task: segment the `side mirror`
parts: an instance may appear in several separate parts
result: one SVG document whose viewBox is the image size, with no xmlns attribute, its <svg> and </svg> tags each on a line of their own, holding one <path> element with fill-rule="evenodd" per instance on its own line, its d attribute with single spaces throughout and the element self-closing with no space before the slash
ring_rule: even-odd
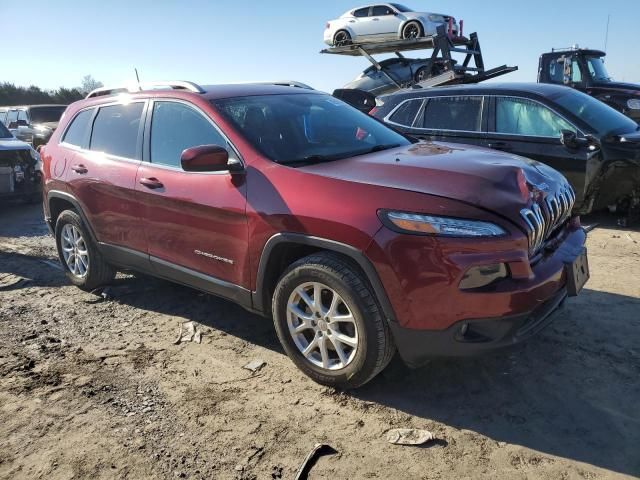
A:
<svg viewBox="0 0 640 480">
<path fill-rule="evenodd" d="M 228 151 L 223 147 L 216 145 L 202 145 L 188 148 L 183 151 L 181 155 L 181 165 L 184 171 L 191 172 L 212 172 L 230 170 L 228 171 L 236 170 L 233 165 L 229 165 L 229 158 Z"/>
<path fill-rule="evenodd" d="M 561 143 L 569 150 L 575 150 L 583 146 L 587 146 L 593 141 L 593 137 L 583 138 L 578 137 L 575 131 L 567 130 L 562 130 L 560 138 Z"/>
</svg>

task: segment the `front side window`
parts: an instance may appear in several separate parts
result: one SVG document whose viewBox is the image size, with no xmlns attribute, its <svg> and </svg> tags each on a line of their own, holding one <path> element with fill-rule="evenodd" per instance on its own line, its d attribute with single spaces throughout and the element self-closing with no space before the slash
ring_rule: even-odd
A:
<svg viewBox="0 0 640 480">
<path fill-rule="evenodd" d="M 80 147 L 84 147 L 86 142 L 88 130 L 93 113 L 93 109 L 89 109 L 81 112 L 73 119 L 63 138 L 63 142 L 72 145 Z"/>
<path fill-rule="evenodd" d="M 91 138 L 90 149 L 125 158 L 136 158 L 140 122 L 144 104 L 140 102 L 135 103 L 123 104 L 101 107 L 94 122 Z"/>
<path fill-rule="evenodd" d="M 392 9 L 388 7 L 383 5 L 378 5 L 380 6 L 374 6 L 372 10 L 372 16 L 376 17 L 377 16 L 382 16 L 393 15 L 393 12 L 394 13 Z"/>
<path fill-rule="evenodd" d="M 406 101 L 398 107 L 396 111 L 389 117 L 389 121 L 399 125 L 409 127 L 413 126 L 421 106 L 424 100 L 422 99 L 415 99 Z"/>
<path fill-rule="evenodd" d="M 369 13 L 369 7 L 364 8 L 358 9 L 353 12 L 353 16 L 358 18 L 367 17 Z"/>
<path fill-rule="evenodd" d="M 364 113 L 329 95 L 301 93 L 297 94 L 267 95 L 240 97 L 214 100 L 213 104 L 230 122 L 241 135 L 258 151 L 268 158 L 276 162 L 285 164 L 304 163 L 315 163 L 340 159 L 409 144 L 409 140 Z"/>
<path fill-rule="evenodd" d="M 193 108 L 181 103 L 167 102 L 154 102 L 151 128 L 150 151 L 150 161 L 155 164 L 165 165 L 177 168 L 181 167 L 181 155 L 184 150 L 191 147 L 205 145 L 217 145 L 228 149 L 227 142 L 215 127 L 201 114 Z"/>
<path fill-rule="evenodd" d="M 433 97 L 429 99 L 416 125 L 426 129 L 456 131 L 474 132 L 481 131 L 482 123 L 483 97 L 462 97 Z"/>
<path fill-rule="evenodd" d="M 563 130 L 569 130 L 577 133 L 575 127 L 551 110 L 543 105 L 531 100 L 518 98 L 504 97 L 502 98 L 496 98 L 496 132 L 506 134 L 541 137 L 548 137 L 559 138 Z"/>
</svg>

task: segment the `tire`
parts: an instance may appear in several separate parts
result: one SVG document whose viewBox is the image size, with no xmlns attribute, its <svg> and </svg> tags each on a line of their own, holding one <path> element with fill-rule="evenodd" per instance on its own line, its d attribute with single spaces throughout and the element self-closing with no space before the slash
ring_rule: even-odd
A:
<svg viewBox="0 0 640 480">
<path fill-rule="evenodd" d="M 419 22 L 415 21 L 410 21 L 403 27 L 402 32 L 402 39 L 412 39 L 419 38 L 424 36 L 424 31 L 422 26 Z"/>
<path fill-rule="evenodd" d="M 105 261 L 91 237 L 81 218 L 75 211 L 65 210 L 59 216 L 56 222 L 55 233 L 56 244 L 60 261 L 66 276 L 71 283 L 84 290 L 90 291 L 113 282 L 116 273 L 115 269 Z M 72 252 L 68 251 L 69 245 L 76 247 Z"/>
<path fill-rule="evenodd" d="M 423 66 L 418 69 L 415 74 L 414 79 L 416 83 L 419 83 L 427 79 L 431 76 L 431 70 L 429 67 Z"/>
<path fill-rule="evenodd" d="M 349 45 L 352 43 L 352 39 L 350 33 L 345 30 L 340 30 L 335 33 L 333 41 L 333 45 L 336 46 L 344 46 Z"/>
<path fill-rule="evenodd" d="M 366 280 L 356 268 L 339 256 L 329 252 L 321 252 L 301 259 L 292 264 L 282 275 L 275 289 L 272 306 L 274 322 L 278 337 L 287 354 L 300 370 L 319 384 L 342 389 L 356 388 L 368 382 L 386 367 L 395 353 L 395 346 L 390 329 Z M 309 302 L 313 298 L 319 298 L 323 315 L 314 314 Z M 301 320 L 297 313 L 302 313 L 307 319 Z M 300 293 L 307 293 L 306 301 Z M 317 286 L 320 293 L 314 296 Z"/>
</svg>

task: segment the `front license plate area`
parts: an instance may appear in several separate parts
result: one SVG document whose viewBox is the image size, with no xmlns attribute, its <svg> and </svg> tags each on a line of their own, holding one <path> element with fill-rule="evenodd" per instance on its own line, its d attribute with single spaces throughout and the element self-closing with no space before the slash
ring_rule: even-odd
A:
<svg viewBox="0 0 640 480">
<path fill-rule="evenodd" d="M 568 296 L 577 296 L 590 277 L 587 252 L 584 248 L 580 255 L 575 258 L 573 262 L 565 264 L 565 268 L 567 280 L 567 290 Z"/>
</svg>

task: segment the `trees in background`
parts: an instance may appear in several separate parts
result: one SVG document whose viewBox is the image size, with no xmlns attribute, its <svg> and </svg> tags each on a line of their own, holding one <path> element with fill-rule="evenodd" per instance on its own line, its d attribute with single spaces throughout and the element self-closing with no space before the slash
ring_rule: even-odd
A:
<svg viewBox="0 0 640 480">
<path fill-rule="evenodd" d="M 82 80 L 81 86 L 73 88 L 69 88 L 61 87 L 55 90 L 43 90 L 37 86 L 21 87 L 5 82 L 0 84 L 0 106 L 40 104 L 54 103 L 55 104 L 68 104 L 81 99 L 85 97 L 88 92 L 104 85 L 96 80 L 90 75 L 86 75 Z"/>
</svg>

